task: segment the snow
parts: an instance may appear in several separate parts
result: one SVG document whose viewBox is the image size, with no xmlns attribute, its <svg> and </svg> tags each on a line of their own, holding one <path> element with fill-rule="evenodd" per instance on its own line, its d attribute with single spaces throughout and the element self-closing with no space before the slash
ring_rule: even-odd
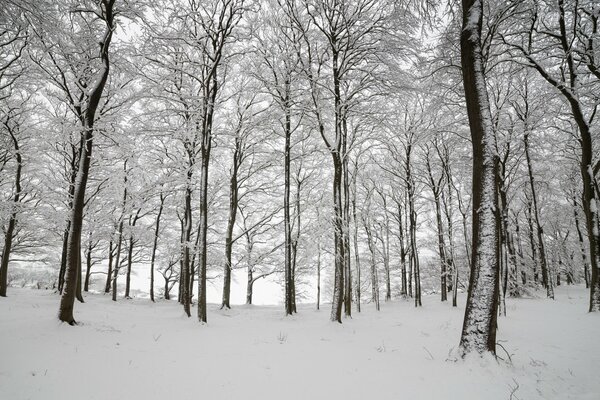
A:
<svg viewBox="0 0 600 400">
<path fill-rule="evenodd" d="M 423 399 L 440 398 L 501 400 L 512 399 L 600 399 L 600 382 L 597 378 L 600 350 L 594 343 L 600 329 L 600 314 L 586 312 L 589 295 L 585 288 L 560 286 L 556 291 L 556 300 L 536 299 L 507 299 L 508 316 L 499 318 L 498 341 L 511 354 L 512 364 L 472 355 L 465 360 L 455 360 L 465 304 L 457 308 L 439 302 L 436 295 L 423 297 L 423 308 L 415 309 L 408 300 L 383 303 L 381 312 L 376 312 L 371 305 L 366 305 L 363 312 L 340 324 L 328 322 L 329 304 L 316 312 L 312 305 L 301 305 L 297 315 L 285 318 L 282 307 L 240 306 L 221 312 L 216 305 L 209 305 L 210 323 L 201 326 L 194 318 L 186 318 L 178 303 L 165 301 L 153 304 L 143 298 L 113 303 L 107 295 L 87 295 L 85 304 L 76 306 L 76 317 L 82 324 L 73 328 L 56 320 L 59 297 L 49 291 L 9 288 L 8 297 L 0 299 L 1 330 L 0 385 L 2 399 L 147 399 L 183 398 L 238 399 Z M 503 349 L 498 348 L 499 355 L 506 359 Z"/>
</svg>

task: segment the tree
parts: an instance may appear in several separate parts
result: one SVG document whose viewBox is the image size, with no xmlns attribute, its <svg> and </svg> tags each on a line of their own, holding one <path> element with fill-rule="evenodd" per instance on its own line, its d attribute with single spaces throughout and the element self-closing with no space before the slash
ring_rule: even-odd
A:
<svg viewBox="0 0 600 400">
<path fill-rule="evenodd" d="M 489 352 L 495 353 L 498 297 L 499 289 L 499 242 L 498 189 L 496 175 L 498 159 L 494 146 L 494 137 L 491 114 L 483 68 L 482 45 L 483 0 L 462 0 L 461 59 L 464 89 L 472 141 L 473 153 L 473 233 L 471 275 L 460 345 L 462 354 L 474 352 L 482 353 Z"/>
<path fill-rule="evenodd" d="M 94 79 L 91 83 L 85 105 L 81 152 L 81 164 L 78 170 L 75 183 L 74 198 L 71 220 L 71 224 L 67 254 L 67 265 L 65 281 L 65 286 L 61 300 L 59 311 L 59 319 L 71 325 L 76 323 L 73 314 L 73 310 L 77 280 L 77 269 L 79 265 L 81 233 L 85 195 L 92 152 L 95 116 L 104 87 L 107 81 L 110 67 L 109 56 L 109 48 L 113 35 L 115 18 L 113 8 L 114 0 L 101 0 L 98 10 L 88 9 L 84 11 L 80 11 L 82 20 L 82 29 L 92 29 L 92 33 L 96 33 L 96 27 L 99 23 L 105 29 L 99 42 L 100 46 L 100 59 L 101 63 L 97 68 Z M 91 21 L 87 19 L 90 11 L 93 17 Z"/>
</svg>

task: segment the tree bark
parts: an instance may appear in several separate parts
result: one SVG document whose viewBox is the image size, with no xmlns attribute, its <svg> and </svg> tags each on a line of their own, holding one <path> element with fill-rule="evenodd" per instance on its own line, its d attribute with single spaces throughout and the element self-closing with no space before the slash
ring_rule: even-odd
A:
<svg viewBox="0 0 600 400">
<path fill-rule="evenodd" d="M 8 279 L 8 268 L 12 246 L 12 243 L 14 236 L 18 218 L 18 205 L 20 202 L 22 189 L 21 185 L 22 163 L 22 156 L 20 150 L 18 139 L 16 137 L 14 132 L 10 130 L 10 135 L 13 142 L 15 153 L 16 163 L 17 163 L 15 175 L 15 193 L 13 199 L 12 209 L 7 228 L 5 232 L 4 243 L 0 265 L 0 297 L 6 297 L 7 293 Z"/>
<path fill-rule="evenodd" d="M 108 257 L 108 266 L 107 277 L 104 292 L 108 294 L 111 290 L 111 283 L 113 271 L 113 239 L 111 238 L 109 242 Z"/>
<path fill-rule="evenodd" d="M 153 244 L 151 256 L 150 269 L 150 287 L 149 289 L 150 299 L 153 303 L 155 301 L 154 294 L 154 269 L 158 242 L 160 230 L 160 222 L 163 210 L 164 209 L 165 195 L 161 192 L 159 195 L 160 202 L 159 204 L 159 208 L 156 220 Z"/>
<path fill-rule="evenodd" d="M 489 102 L 484 74 L 481 40 L 483 13 L 483 0 L 462 0 L 463 17 L 460 41 L 461 45 L 461 58 L 463 81 L 473 149 L 473 233 L 471 273 L 460 346 L 462 355 L 473 352 L 483 353 L 488 352 L 495 353 L 499 286 L 498 280 L 499 268 L 499 240 L 498 236 L 499 218 L 497 210 L 498 200 L 496 174 L 498 158 L 494 146 L 494 136 Z"/>
<path fill-rule="evenodd" d="M 537 235 L 539 255 L 539 261 L 542 274 L 542 285 L 547 289 L 547 297 L 552 299 L 554 298 L 553 285 L 552 281 L 549 277 L 547 261 L 544 242 L 544 235 L 543 228 L 540 222 L 539 213 L 533 168 L 529 150 L 529 128 L 526 123 L 524 137 L 523 138 L 527 163 L 531 195 L 531 200 L 533 208 L 533 214 Z"/>
<path fill-rule="evenodd" d="M 77 281 L 77 271 L 78 265 L 83 214 L 85 203 L 85 194 L 92 154 L 92 146 L 95 116 L 109 72 L 109 47 L 114 30 L 113 21 L 113 5 L 115 0 L 101 0 L 100 14 L 106 25 L 106 29 L 100 45 L 100 56 L 102 63 L 96 83 L 90 90 L 89 97 L 84 119 L 82 150 L 79 169 L 78 169 L 73 200 L 73 206 L 71 220 L 71 229 L 69 233 L 65 285 L 60 304 L 58 318 L 62 321 L 72 325 L 76 323 L 73 315 L 73 311 Z"/>
</svg>

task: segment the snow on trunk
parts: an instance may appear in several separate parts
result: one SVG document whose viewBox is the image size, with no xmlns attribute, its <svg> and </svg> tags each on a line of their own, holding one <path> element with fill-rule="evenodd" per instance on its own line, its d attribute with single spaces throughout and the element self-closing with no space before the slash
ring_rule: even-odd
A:
<svg viewBox="0 0 600 400">
<path fill-rule="evenodd" d="M 485 353 L 489 351 L 495 353 L 496 315 L 498 300 L 499 283 L 498 278 L 499 267 L 497 193 L 496 175 L 497 155 L 495 150 L 491 116 L 483 68 L 481 45 L 481 32 L 483 8 L 482 0 L 463 0 L 463 29 L 461 35 L 461 58 L 463 71 L 464 87 L 473 145 L 473 245 L 471 275 L 460 346 L 462 354 L 473 352 Z"/>
</svg>

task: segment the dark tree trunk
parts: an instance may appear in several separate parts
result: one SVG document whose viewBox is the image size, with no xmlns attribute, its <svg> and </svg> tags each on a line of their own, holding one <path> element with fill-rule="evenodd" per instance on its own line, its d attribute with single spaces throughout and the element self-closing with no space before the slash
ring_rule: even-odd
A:
<svg viewBox="0 0 600 400">
<path fill-rule="evenodd" d="M 584 238 L 580 227 L 579 216 L 578 209 L 579 211 L 579 206 L 577 202 L 575 194 L 574 193 L 572 197 L 573 205 L 573 210 L 576 229 L 577 230 L 579 246 L 583 265 L 584 279 L 586 288 L 590 288 L 589 265 L 587 259 L 587 255 L 584 242 Z"/>
<path fill-rule="evenodd" d="M 77 281 L 77 272 L 80 249 L 80 244 L 83 214 L 85 203 L 85 194 L 92 154 L 92 143 L 93 139 L 95 114 L 109 73 L 109 58 L 108 51 L 114 29 L 113 22 L 113 8 L 114 0 L 102 0 L 99 13 L 106 25 L 106 30 L 100 44 L 100 56 L 102 63 L 97 80 L 94 87 L 90 88 L 88 101 L 85 113 L 83 130 L 80 165 L 78 170 L 74 193 L 71 221 L 71 227 L 68 240 L 67 261 L 65 280 L 65 285 L 61 299 L 58 316 L 60 320 L 71 325 L 76 323 L 73 315 L 73 311 Z"/>
<path fill-rule="evenodd" d="M 123 166 L 124 178 L 123 180 L 124 186 L 122 202 L 122 210 L 121 215 L 119 221 L 117 234 L 118 234 L 117 246 L 113 268 L 112 281 L 111 285 L 112 293 L 112 301 L 117 301 L 117 289 L 118 291 L 117 283 L 118 277 L 120 270 L 120 261 L 123 238 L 124 221 L 127 203 L 128 189 L 127 191 L 128 179 L 127 164 L 128 160 L 126 159 Z"/>
<path fill-rule="evenodd" d="M 192 168 L 193 162 L 189 162 L 186 180 L 185 200 L 181 250 L 182 256 L 180 280 L 180 298 L 184 311 L 189 318 L 191 316 L 190 275 L 190 252 L 191 242 L 192 220 L 191 198 L 192 196 L 192 185 L 191 181 L 192 177 Z"/>
<path fill-rule="evenodd" d="M 361 313 L 361 273 L 360 258 L 358 240 L 358 225 L 356 207 L 356 179 L 357 171 L 355 170 L 352 181 L 353 181 L 352 202 L 353 221 L 354 225 L 353 240 L 355 260 L 356 267 L 355 284 L 355 300 L 356 308 L 357 312 Z M 320 262 L 320 253 L 319 255 L 319 264 Z"/>
<path fill-rule="evenodd" d="M 69 211 L 72 211 L 75 186 L 79 161 L 79 152 L 76 145 L 71 144 L 71 151 L 70 164 L 71 172 L 69 184 L 67 207 Z M 67 222 L 63 236 L 63 240 L 61 256 L 61 263 L 59 271 L 58 288 L 59 293 L 62 293 L 65 278 L 67 257 L 68 240 L 71 223 L 70 218 Z"/>
<path fill-rule="evenodd" d="M 369 221 L 363 218 L 363 223 L 365 231 L 367 235 L 367 242 L 370 254 L 370 261 L 371 289 L 371 300 L 375 305 L 377 311 L 381 310 L 380 309 L 380 305 L 379 286 L 377 269 L 376 265 L 375 250 L 375 246 L 371 229 L 369 225 Z"/>
<path fill-rule="evenodd" d="M 317 257 L 317 303 L 316 307 L 318 311 L 320 309 L 321 287 L 321 246 L 320 241 L 317 245 L 318 247 L 317 252 L 318 250 Z"/>
<path fill-rule="evenodd" d="M 113 240 L 112 238 L 109 242 L 108 257 L 108 266 L 107 277 L 104 292 L 108 294 L 111 290 L 111 283 L 113 271 Z"/>
<path fill-rule="evenodd" d="M 547 290 L 547 297 L 553 299 L 554 295 L 552 282 L 549 278 L 549 272 L 548 268 L 544 242 L 544 235 L 543 228 L 540 222 L 535 183 L 532 163 L 529 150 L 529 128 L 526 122 L 524 137 L 523 139 L 525 148 L 531 194 L 531 200 L 533 208 L 533 215 L 536 227 L 539 253 L 539 261 L 542 274 L 542 284 Z M 526 117 L 524 121 L 528 121 Z"/>
<path fill-rule="evenodd" d="M 8 282 L 8 268 L 12 246 L 12 242 L 15 234 L 15 229 L 18 218 L 18 204 L 20 204 L 22 187 L 21 188 L 22 159 L 19 144 L 14 132 L 10 131 L 10 135 L 13 142 L 17 166 L 15 176 L 15 193 L 13 199 L 12 209 L 9 220 L 4 239 L 4 246 L 2 252 L 2 257 L 0 261 L 0 297 L 6 297 Z"/>
<path fill-rule="evenodd" d="M 225 256 L 224 277 L 223 292 L 221 308 L 230 308 L 231 279 L 232 267 L 233 230 L 234 230 L 237 215 L 238 205 L 238 173 L 240 165 L 243 159 L 242 141 L 238 134 L 235 139 L 235 143 L 230 180 L 229 212 L 225 240 Z"/>
<path fill-rule="evenodd" d="M 398 213 L 397 211 L 398 225 L 398 235 L 400 247 L 400 254 L 401 276 L 401 296 L 407 298 L 407 281 L 406 258 L 407 252 L 405 248 L 404 229 L 402 213 L 402 209 L 401 205 L 399 201 L 397 201 L 397 205 Z"/>
<path fill-rule="evenodd" d="M 531 200 L 528 198 L 527 207 L 528 235 L 531 249 L 531 253 L 533 269 L 533 279 L 536 284 L 539 282 L 538 268 L 537 245 L 535 238 L 533 223 L 532 211 L 532 207 Z"/>
<path fill-rule="evenodd" d="M 344 296 L 344 273 L 345 269 L 344 264 L 345 256 L 344 252 L 345 248 L 343 236 L 344 225 L 343 221 L 342 188 L 342 175 L 343 173 L 342 162 L 337 153 L 331 153 L 334 160 L 333 200 L 334 216 L 334 281 L 331 321 L 342 323 L 341 319 Z"/>
<path fill-rule="evenodd" d="M 86 254 L 86 272 L 85 276 L 84 289 L 83 287 L 84 292 L 88 292 L 89 290 L 89 285 L 92 263 L 92 258 L 91 254 L 93 249 L 92 235 L 90 232 Z"/>
<path fill-rule="evenodd" d="M 151 256 L 150 269 L 150 287 L 149 289 L 150 299 L 153 303 L 155 301 L 154 294 L 154 271 L 156 255 L 160 230 L 160 223 L 165 201 L 165 195 L 161 192 L 159 196 L 160 200 L 160 203 L 155 225 L 155 228 L 153 244 Z"/>
<path fill-rule="evenodd" d="M 123 227 L 124 223 L 123 219 L 119 222 L 117 246 L 113 268 L 111 290 L 112 288 L 112 301 L 117 301 L 117 292 L 118 288 L 117 283 L 119 273 L 121 265 L 120 264 L 120 260 L 122 247 L 123 237 Z"/>
<path fill-rule="evenodd" d="M 415 208 L 415 194 L 414 181 L 412 175 L 411 152 L 412 154 L 412 143 L 409 143 L 406 148 L 406 175 L 409 216 L 409 233 L 411 256 L 411 272 L 414 277 L 414 291 L 415 307 L 419 307 L 422 306 L 421 294 L 420 269 L 416 236 L 417 224 L 417 214 Z"/>
<path fill-rule="evenodd" d="M 462 0 L 463 20 L 460 40 L 461 46 L 461 62 L 465 95 L 473 148 L 473 205 L 472 256 L 470 280 L 460 345 L 463 354 L 474 352 L 482 353 L 487 352 L 495 353 L 499 286 L 498 282 L 499 266 L 499 218 L 497 210 L 498 199 L 496 173 L 498 160 L 495 149 L 491 115 L 484 74 L 481 44 L 481 37 L 483 14 L 483 0 Z"/>
<path fill-rule="evenodd" d="M 291 146 L 291 117 L 289 108 L 286 103 L 285 112 L 285 126 L 284 165 L 284 254 L 284 280 L 285 290 L 284 294 L 285 314 L 290 316 L 293 312 L 292 289 L 292 249 L 291 226 L 291 207 L 290 203 L 291 181 L 290 158 Z M 286 90 L 289 90 L 289 82 L 286 82 Z M 288 95 L 284 100 L 289 101 Z"/>
<path fill-rule="evenodd" d="M 133 233 L 131 233 L 129 237 L 129 242 L 127 259 L 126 282 L 125 294 L 124 297 L 128 299 L 130 298 L 131 275 L 133 260 L 133 250 L 135 245 L 137 241 L 136 241 Z M 130 227 L 133 228 L 137 225 L 136 224 L 140 217 L 141 208 L 139 208 L 136 213 L 132 220 L 130 218 Z"/>
</svg>

